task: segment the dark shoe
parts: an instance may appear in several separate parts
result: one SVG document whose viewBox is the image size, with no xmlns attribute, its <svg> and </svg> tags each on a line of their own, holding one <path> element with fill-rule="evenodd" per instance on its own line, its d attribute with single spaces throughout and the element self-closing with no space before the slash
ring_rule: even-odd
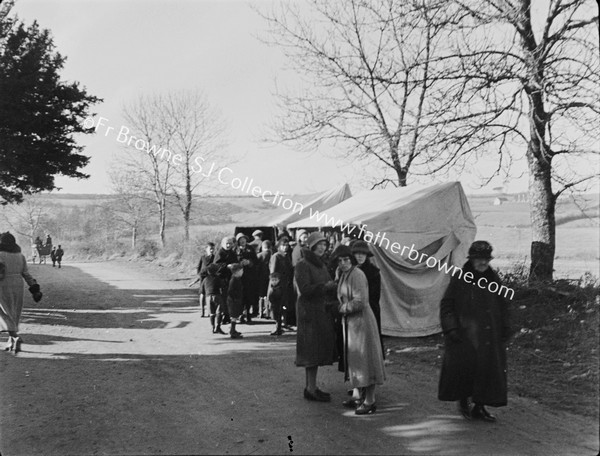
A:
<svg viewBox="0 0 600 456">
<path fill-rule="evenodd" d="M 359 407 L 360 406 L 362 402 L 360 400 L 354 399 L 349 399 L 342 402 L 343 407 L 355 409 Z"/>
<path fill-rule="evenodd" d="M 225 335 L 226 333 L 219 327 L 214 330 L 214 333 L 217 334 Z"/>
<path fill-rule="evenodd" d="M 310 401 L 327 402 L 331 400 L 330 396 L 329 398 L 325 396 L 319 395 L 316 391 L 314 394 L 309 392 L 305 387 L 304 392 L 304 398 Z"/>
<path fill-rule="evenodd" d="M 327 392 L 324 392 L 318 388 L 316 388 L 316 394 L 323 397 L 328 398 L 326 399 L 331 400 L 331 394 Z"/>
<path fill-rule="evenodd" d="M 485 409 L 483 405 L 475 405 L 475 406 L 471 412 L 471 416 L 475 419 L 477 419 L 492 423 L 497 421 L 496 417 L 492 415 Z"/>
<path fill-rule="evenodd" d="M 356 416 L 357 415 L 366 415 L 373 414 L 375 413 L 377 408 L 376 403 L 371 404 L 367 405 L 363 402 L 355 411 Z"/>
<path fill-rule="evenodd" d="M 458 409 L 461 414 L 465 419 L 470 420 L 473 418 L 472 415 L 471 407 L 468 399 L 461 399 L 458 404 Z"/>
<path fill-rule="evenodd" d="M 230 334 L 230 338 L 234 339 L 238 339 L 243 338 L 243 335 L 241 333 L 235 332 Z"/>
<path fill-rule="evenodd" d="M 278 329 L 270 333 L 271 336 L 280 336 L 285 333 L 284 332 L 284 331 L 280 329 Z"/>
</svg>

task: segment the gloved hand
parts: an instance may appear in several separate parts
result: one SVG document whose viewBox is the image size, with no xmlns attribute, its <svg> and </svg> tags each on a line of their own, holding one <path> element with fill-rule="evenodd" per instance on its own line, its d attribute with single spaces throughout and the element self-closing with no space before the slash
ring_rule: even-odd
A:
<svg viewBox="0 0 600 456">
<path fill-rule="evenodd" d="M 43 295 L 40 290 L 40 287 L 37 283 L 29 287 L 29 290 L 35 302 L 38 302 L 42 299 Z"/>
<path fill-rule="evenodd" d="M 462 342 L 462 339 L 457 329 L 452 329 L 445 334 L 445 337 L 450 341 L 454 343 L 458 343 Z"/>
</svg>

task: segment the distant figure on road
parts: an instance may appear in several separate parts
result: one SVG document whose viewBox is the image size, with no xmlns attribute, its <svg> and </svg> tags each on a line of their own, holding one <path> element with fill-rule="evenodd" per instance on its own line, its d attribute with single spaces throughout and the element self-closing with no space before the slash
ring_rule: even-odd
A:
<svg viewBox="0 0 600 456">
<path fill-rule="evenodd" d="M 29 289 L 35 302 L 39 302 L 42 297 L 39 284 L 28 272 L 27 263 L 13 235 L 7 232 L 0 234 L 0 332 L 8 331 L 9 337 L 5 350 L 17 354 L 21 349 L 22 341 L 18 334 L 19 323 L 23 305 L 23 279 L 29 285 Z"/>
<path fill-rule="evenodd" d="M 54 246 L 51 251 L 50 254 L 51 259 L 52 263 L 52 266 L 55 267 L 56 263 L 56 247 Z"/>
<path fill-rule="evenodd" d="M 56 256 L 56 261 L 58 264 L 58 268 L 61 268 L 61 264 L 64 253 L 63 249 L 62 249 L 61 245 L 58 245 L 58 248 L 56 249 L 55 258 Z"/>
<path fill-rule="evenodd" d="M 50 235 L 48 233 L 46 238 L 45 245 L 46 246 L 52 246 L 52 239 Z"/>
<path fill-rule="evenodd" d="M 440 310 L 441 327 L 445 336 L 445 352 L 440 376 L 438 398 L 443 401 L 458 401 L 459 412 L 467 419 L 478 419 L 493 423 L 497 419 L 485 409 L 485 405 L 498 407 L 507 405 L 506 351 L 505 344 L 510 334 L 507 303 L 504 298 L 479 285 L 496 282 L 499 290 L 501 284 L 499 276 L 488 266 L 492 256 L 492 247 L 487 241 L 475 241 L 469 249 L 467 262 L 463 267 L 463 277 L 453 275 L 441 303 Z M 470 282 L 466 282 L 466 273 L 471 273 L 473 278 Z M 475 403 L 471 409 L 469 397 Z"/>
<path fill-rule="evenodd" d="M 327 292 L 336 288 L 335 282 L 331 280 L 326 265 L 320 260 L 327 247 L 327 242 L 324 236 L 318 232 L 314 232 L 308 237 L 307 242 L 308 249 L 304 253 L 304 257 L 297 263 L 294 273 L 295 285 L 298 293 L 297 308 L 297 327 L 296 365 L 305 368 L 306 384 L 304 391 L 304 398 L 311 401 L 331 402 L 331 395 L 320 390 L 317 386 L 318 367 L 333 364 L 337 358 L 333 317 L 326 307 L 326 300 Z"/>
</svg>

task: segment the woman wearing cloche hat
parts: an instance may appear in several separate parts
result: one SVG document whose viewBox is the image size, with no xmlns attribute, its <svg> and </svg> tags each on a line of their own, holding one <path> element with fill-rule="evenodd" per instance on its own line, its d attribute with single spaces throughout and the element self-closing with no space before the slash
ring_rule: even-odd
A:
<svg viewBox="0 0 600 456">
<path fill-rule="evenodd" d="M 458 401 L 459 412 L 467 419 L 477 419 L 493 423 L 497 419 L 487 411 L 484 406 L 502 407 L 507 404 L 506 356 L 505 345 L 510 333 L 508 319 L 508 304 L 500 294 L 491 291 L 491 284 L 495 282 L 498 290 L 502 284 L 496 272 L 489 267 L 489 263 L 492 258 L 492 246 L 486 241 L 474 241 L 468 250 L 468 261 L 462 267 L 463 274 L 453 274 L 440 306 L 441 325 L 445 336 L 445 352 L 440 376 L 438 398 L 444 401 Z M 471 397 L 475 406 L 469 405 Z"/>
<path fill-rule="evenodd" d="M 304 391 L 305 399 L 313 401 L 327 402 L 331 400 L 331 395 L 320 390 L 317 385 L 318 366 L 331 365 L 336 361 L 335 335 L 332 314 L 326 310 L 327 291 L 336 289 L 336 284 L 331 279 L 326 266 L 321 259 L 327 247 L 327 241 L 321 232 L 314 232 L 307 238 L 307 248 L 304 252 L 304 257 L 298 261 L 294 273 L 294 280 L 298 291 L 297 310 L 297 332 L 296 365 L 305 368 L 306 384 Z"/>
</svg>

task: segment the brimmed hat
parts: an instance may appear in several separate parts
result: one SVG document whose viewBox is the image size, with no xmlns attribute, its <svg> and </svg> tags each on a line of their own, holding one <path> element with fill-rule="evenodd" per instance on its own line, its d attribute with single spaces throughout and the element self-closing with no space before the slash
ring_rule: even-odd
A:
<svg viewBox="0 0 600 456">
<path fill-rule="evenodd" d="M 239 263 L 232 263 L 227 266 L 231 271 L 233 273 L 243 269 L 243 266 Z"/>
<path fill-rule="evenodd" d="M 325 237 L 322 233 L 317 231 L 310 234 L 308 237 L 307 243 L 310 250 L 311 249 L 312 250 L 314 246 L 318 243 L 322 241 L 327 241 Z"/>
<path fill-rule="evenodd" d="M 358 253 L 362 253 L 365 254 L 370 257 L 374 255 L 373 254 L 370 250 L 369 246 L 367 242 L 363 240 L 357 240 L 351 244 L 351 250 L 352 254 Z"/>
<path fill-rule="evenodd" d="M 253 237 L 265 234 L 260 230 L 255 230 L 252 234 Z"/>
<path fill-rule="evenodd" d="M 352 253 L 353 253 L 350 247 L 345 245 L 338 245 L 333 251 L 331 255 L 331 260 L 336 262 L 338 258 L 343 257 L 348 257 L 352 258 Z"/>
<path fill-rule="evenodd" d="M 243 237 L 248 241 L 248 236 L 241 232 L 239 233 L 235 236 L 235 240 L 238 241 Z"/>
<path fill-rule="evenodd" d="M 468 253 L 468 258 L 471 259 L 479 258 L 480 259 L 486 259 L 490 260 L 493 259 L 492 253 L 493 249 L 490 243 L 486 241 L 474 241 L 470 247 Z"/>
</svg>

